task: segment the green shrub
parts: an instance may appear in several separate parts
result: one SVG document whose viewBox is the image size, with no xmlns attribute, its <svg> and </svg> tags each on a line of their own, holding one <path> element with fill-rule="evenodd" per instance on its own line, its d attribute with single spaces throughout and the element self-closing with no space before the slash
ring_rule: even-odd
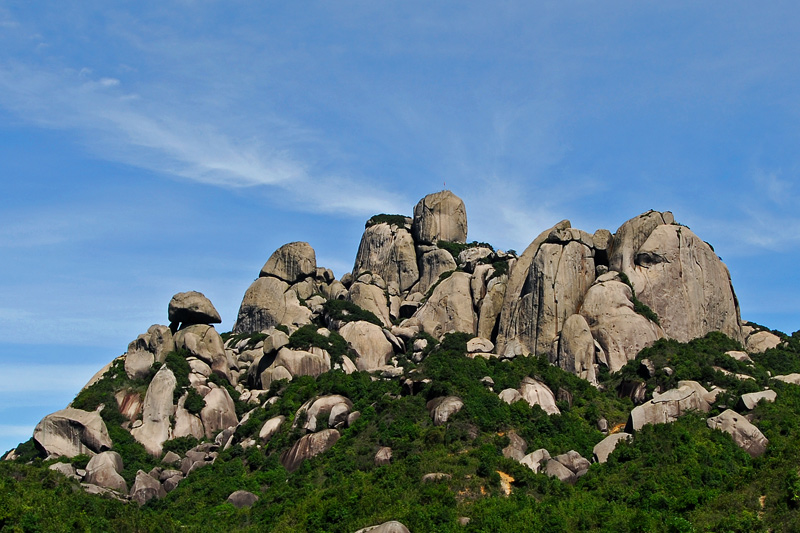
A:
<svg viewBox="0 0 800 533">
<path fill-rule="evenodd" d="M 401 228 L 405 226 L 407 217 L 403 215 L 391 214 L 379 214 L 373 216 L 367 221 L 365 225 L 365 229 L 377 224 L 384 223 L 394 226 L 401 227 Z"/>
<path fill-rule="evenodd" d="M 190 413 L 195 415 L 199 415 L 202 410 L 205 406 L 205 402 L 203 398 L 192 386 L 187 389 L 187 397 L 184 403 L 184 408 Z"/>
<path fill-rule="evenodd" d="M 324 305 L 324 312 L 330 319 L 343 322 L 366 321 L 382 327 L 383 324 L 379 318 L 371 312 L 366 310 L 351 302 L 346 300 L 328 300 Z"/>
<path fill-rule="evenodd" d="M 458 257 L 461 252 L 469 248 L 480 247 L 487 248 L 494 252 L 494 248 L 490 244 L 482 242 L 473 241 L 470 243 L 461 243 L 441 240 L 436 243 L 438 248 L 448 251 L 456 262 L 458 261 Z"/>
<path fill-rule="evenodd" d="M 348 346 L 347 341 L 336 332 L 331 332 L 327 338 L 317 332 L 318 327 L 312 324 L 308 324 L 301 327 L 290 336 L 289 341 L 289 348 L 299 350 L 307 350 L 313 347 L 324 349 L 330 354 L 332 363 L 337 363 L 341 364 L 343 360 L 343 356 L 348 355 Z"/>
<path fill-rule="evenodd" d="M 197 446 L 201 442 L 193 436 L 189 435 L 187 436 L 179 437 L 163 442 L 163 452 L 166 453 L 171 451 L 182 456 L 189 450 Z"/>
<path fill-rule="evenodd" d="M 643 316 L 655 324 L 660 325 L 659 319 L 656 313 L 652 309 L 637 298 L 635 290 L 627 275 L 621 272 L 617 272 L 621 281 L 630 287 L 632 294 L 632 302 L 634 305 L 634 311 Z"/>
</svg>

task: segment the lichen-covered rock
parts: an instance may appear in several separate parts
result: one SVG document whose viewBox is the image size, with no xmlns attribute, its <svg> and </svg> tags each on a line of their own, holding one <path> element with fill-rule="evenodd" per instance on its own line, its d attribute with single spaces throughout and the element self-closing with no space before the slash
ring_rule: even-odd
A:
<svg viewBox="0 0 800 533">
<path fill-rule="evenodd" d="M 303 461 L 307 459 L 323 453 L 328 450 L 338 441 L 340 434 L 336 429 L 327 429 L 319 432 L 306 435 L 302 437 L 288 450 L 281 455 L 281 463 L 289 472 L 293 472 L 299 468 Z"/>
<path fill-rule="evenodd" d="M 442 338 L 446 333 L 455 332 L 463 332 L 475 335 L 477 318 L 473 309 L 469 274 L 461 272 L 455 272 L 436 287 L 427 302 L 422 305 L 406 325 L 416 325 L 422 330 L 436 338 Z"/>
<path fill-rule="evenodd" d="M 222 322 L 220 315 L 208 298 L 200 292 L 194 291 L 176 293 L 170 301 L 168 307 L 168 318 L 171 323 L 180 323 L 184 326 L 198 324 L 213 324 Z"/>
<path fill-rule="evenodd" d="M 765 451 L 769 441 L 761 432 L 757 427 L 752 424 L 743 416 L 732 410 L 728 409 L 716 417 L 708 418 L 707 423 L 708 427 L 712 429 L 717 429 L 729 433 L 732 437 L 735 443 L 742 448 L 753 457 L 761 456 Z"/>
<path fill-rule="evenodd" d="M 630 360 L 634 359 L 642 349 L 651 345 L 658 339 L 663 337 L 663 332 L 657 325 L 634 311 L 631 288 L 619 280 L 616 272 L 610 272 L 599 277 L 586 294 L 579 313 L 585 318 L 593 337 L 601 346 L 606 358 L 605 362 L 611 372 L 616 372 Z"/>
<path fill-rule="evenodd" d="M 430 194 L 421 199 L 414 208 L 414 215 L 412 225 L 412 234 L 416 243 L 425 244 L 436 244 L 439 240 L 465 243 L 467 235 L 467 218 L 466 211 L 463 201 L 450 191 L 443 191 Z"/>
<path fill-rule="evenodd" d="M 260 277 L 271 276 L 283 280 L 289 284 L 293 284 L 306 277 L 315 275 L 317 269 L 315 252 L 308 242 L 293 242 L 284 245 L 277 249 L 270 257 L 260 272 Z"/>
<path fill-rule="evenodd" d="M 81 454 L 92 455 L 109 449 L 113 446 L 105 424 L 98 412 L 89 412 L 73 408 L 67 408 L 46 416 L 39 422 L 34 430 L 33 437 L 38 446 L 44 450 L 49 456 L 56 457 L 64 456 L 69 457 L 74 457 Z"/>
<path fill-rule="evenodd" d="M 148 387 L 145 397 L 143 409 L 142 425 L 131 430 L 133 437 L 144 446 L 150 455 L 161 456 L 163 443 L 171 438 L 171 425 L 170 418 L 175 414 L 175 406 L 173 402 L 173 392 L 177 383 L 175 376 L 167 366 L 163 366 L 156 374 Z"/>
<path fill-rule="evenodd" d="M 407 228 L 387 223 L 379 223 L 366 228 L 361 240 L 352 273 L 355 278 L 362 272 L 368 271 L 381 276 L 390 285 L 395 285 L 400 292 L 405 292 L 413 286 L 419 278 L 419 273 L 413 239 Z M 409 228 L 411 219 L 407 219 Z"/>
<path fill-rule="evenodd" d="M 340 329 L 339 333 L 358 356 L 355 361 L 356 368 L 362 371 L 372 371 L 386 365 L 394 353 L 392 345 L 385 336 L 381 327 L 365 321 L 354 321 L 346 324 Z"/>
</svg>

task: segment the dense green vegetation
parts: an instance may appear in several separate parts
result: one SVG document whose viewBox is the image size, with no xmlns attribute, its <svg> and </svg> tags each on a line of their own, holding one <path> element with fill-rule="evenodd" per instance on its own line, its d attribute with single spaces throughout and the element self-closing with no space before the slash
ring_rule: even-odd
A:
<svg viewBox="0 0 800 533">
<path fill-rule="evenodd" d="M 401 227 L 401 228 L 405 226 L 407 217 L 403 215 L 391 214 L 379 214 L 371 217 L 365 224 L 365 228 L 368 228 L 372 226 L 377 224 L 384 223 L 395 226 Z"/>
<path fill-rule="evenodd" d="M 800 371 L 800 334 L 786 338 L 786 345 L 753 357 L 753 364 L 741 363 L 723 354 L 741 346 L 723 335 L 714 333 L 686 344 L 662 339 L 614 375 L 604 374 L 600 389 L 549 364 L 545 358 L 519 357 L 510 361 L 465 357 L 466 334 L 448 334 L 440 344 L 429 338 L 428 358 L 416 365 L 401 355 L 401 363 L 420 386 L 413 395 L 399 380 L 373 380 L 368 374 L 335 372 L 273 383 L 270 393 L 279 397 L 275 404 L 256 408 L 237 430 L 238 440 L 256 436 L 263 422 L 279 414 L 288 417 L 281 430 L 266 444 L 244 450 L 239 444 L 221 453 L 215 464 L 195 471 L 164 499 L 141 507 L 85 494 L 76 483 L 46 469 L 47 463 L 36 457 L 31 464 L 0 462 L 0 530 L 21 531 L 208 531 L 217 530 L 347 532 L 393 519 L 401 521 L 414 532 L 592 531 L 793 531 L 800 522 L 800 387 L 770 380 L 770 375 Z M 511 430 L 527 440 L 528 452 L 542 447 L 557 455 L 573 449 L 590 458 L 593 446 L 604 437 L 595 427 L 601 416 L 612 426 L 624 423 L 633 403 L 618 393 L 631 383 L 645 383 L 648 393 L 673 387 L 684 378 L 727 389 L 718 404 L 731 405 L 739 394 L 769 386 L 779 395 L 774 403 L 760 403 L 751 413 L 754 422 L 770 440 L 767 452 L 755 460 L 738 448 L 726 433 L 708 430 L 703 416 L 690 413 L 670 425 L 645 426 L 630 443 L 621 443 L 605 465 L 595 464 L 573 486 L 549 478 L 501 456 Z M 350 398 L 361 415 L 330 451 L 307 461 L 291 475 L 278 460 L 302 433 L 290 427 L 299 408 L 306 401 L 321 394 L 341 394 Z M 125 478 L 130 483 L 137 468 L 148 470 L 159 462 L 142 454 L 111 410 L 114 387 L 143 387 L 128 381 L 118 364 L 96 385 L 82 392 L 75 401 L 86 408 L 105 403 L 103 414 L 117 449 L 125 459 Z M 525 376 L 535 377 L 574 400 L 558 402 L 562 414 L 550 416 L 522 401 L 509 406 L 497 398 L 500 390 L 517 387 Z M 434 427 L 424 404 L 442 394 L 462 397 L 465 406 L 442 427 Z M 252 508 L 239 510 L 224 502 L 231 492 L 242 489 L 252 491 L 261 498 Z M 376 466 L 373 457 L 380 446 L 390 446 L 394 454 L 390 465 Z M 423 484 L 419 479 L 430 471 L 451 474 L 453 479 Z M 192 439 L 175 439 L 164 448 L 182 452 L 197 443 Z M 498 470 L 513 477 L 511 496 L 502 495 Z M 292 342 L 320 343 L 310 329 Z M 644 371 L 640 360 L 648 358 L 656 371 Z M 713 367 L 754 378 L 740 380 Z M 460 515 L 472 519 L 466 527 L 457 524 Z M 488 376 L 495 382 L 491 389 L 480 380 Z"/>
<path fill-rule="evenodd" d="M 474 241 L 470 243 L 463 243 L 448 241 L 443 241 L 441 240 L 437 242 L 437 247 L 445 250 L 449 252 L 456 262 L 460 253 L 468 248 L 481 247 L 494 251 L 494 248 L 489 243 Z"/>
<path fill-rule="evenodd" d="M 621 281 L 630 287 L 632 295 L 631 301 L 634 305 L 634 311 L 658 325 L 660 325 L 659 319 L 656 313 L 652 309 L 637 298 L 635 290 L 627 275 L 622 272 L 618 272 Z"/>
<path fill-rule="evenodd" d="M 335 332 L 329 332 L 328 337 L 318 333 L 318 327 L 312 323 L 301 327 L 290 336 L 288 347 L 292 349 L 307 350 L 312 347 L 316 347 L 326 350 L 330 355 L 332 363 L 341 363 L 343 360 L 343 356 L 348 355 L 349 351 L 347 342 L 342 336 Z"/>
<path fill-rule="evenodd" d="M 340 321 L 344 323 L 356 321 L 366 321 L 377 325 L 382 326 L 380 319 L 373 313 L 360 307 L 354 303 L 346 300 L 328 300 L 324 305 L 324 311 L 326 316 L 333 320 Z"/>
</svg>

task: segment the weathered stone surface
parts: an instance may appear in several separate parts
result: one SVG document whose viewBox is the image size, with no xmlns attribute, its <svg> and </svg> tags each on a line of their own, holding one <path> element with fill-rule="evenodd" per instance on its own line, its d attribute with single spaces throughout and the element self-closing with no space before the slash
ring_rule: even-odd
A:
<svg viewBox="0 0 800 533">
<path fill-rule="evenodd" d="M 184 408 L 187 395 L 185 394 L 179 399 L 174 416 L 175 420 L 174 427 L 172 433 L 172 438 L 177 438 L 187 436 L 192 436 L 198 439 L 202 439 L 205 435 L 205 431 L 201 419 Z"/>
<path fill-rule="evenodd" d="M 76 474 L 76 470 L 74 466 L 70 463 L 66 463 L 58 462 L 59 463 L 54 463 L 49 466 L 48 469 L 58 472 L 71 479 L 80 480 L 80 477 Z M 14 460 L 7 457 L 3 460 Z"/>
<path fill-rule="evenodd" d="M 713 331 L 720 331 L 740 342 L 744 341 L 741 330 L 738 304 L 732 287 L 728 270 L 708 244 L 700 239 L 686 227 L 674 225 L 659 225 L 652 231 L 647 239 L 635 252 L 633 268 L 624 269 L 636 291 L 637 297 L 659 316 L 660 324 L 666 335 L 681 342 L 687 342 Z"/>
<path fill-rule="evenodd" d="M 358 356 L 355 362 L 356 367 L 362 371 L 373 371 L 387 364 L 394 353 L 392 345 L 387 339 L 380 326 L 364 321 L 347 322 L 338 332 L 348 343 Z"/>
<path fill-rule="evenodd" d="M 439 338 L 450 332 L 463 332 L 475 335 L 477 318 L 473 309 L 469 274 L 461 272 L 455 272 L 437 286 L 428 300 L 405 325 L 415 325 L 434 337 Z"/>
<path fill-rule="evenodd" d="M 503 275 L 488 282 L 487 291 L 480 303 L 478 319 L 477 336 L 485 338 L 491 338 L 495 333 L 502 309 L 507 286 L 508 277 Z"/>
<path fill-rule="evenodd" d="M 286 469 L 290 472 L 294 471 L 307 459 L 323 453 L 328 450 L 338 441 L 340 434 L 336 429 L 328 429 L 319 432 L 306 435 L 301 438 L 288 450 L 281 455 L 281 462 Z"/>
<path fill-rule="evenodd" d="M 552 458 L 546 449 L 541 448 L 523 457 L 519 462 L 524 465 L 529 467 L 535 473 L 539 473 L 544 462 Z"/>
<path fill-rule="evenodd" d="M 316 348 L 312 348 L 308 351 L 296 350 L 291 350 L 285 347 L 280 349 L 272 367 L 282 366 L 288 369 L 292 376 L 299 376 L 308 375 L 317 377 L 323 373 L 331 370 L 331 363 L 329 354 L 324 350 Z M 265 383 L 263 388 L 268 389 Z"/>
<path fill-rule="evenodd" d="M 276 329 L 270 336 L 265 339 L 262 349 L 265 355 L 275 353 L 283 347 L 289 344 L 289 336 L 284 332 Z"/>
<path fill-rule="evenodd" d="M 510 405 L 518 401 L 523 400 L 522 396 L 519 391 L 514 389 L 509 388 L 505 389 L 499 393 L 499 398 L 506 403 Z"/>
<path fill-rule="evenodd" d="M 285 416 L 279 415 L 266 421 L 259 432 L 259 439 L 264 443 L 268 442 L 277 432 L 285 420 Z"/>
<path fill-rule="evenodd" d="M 236 323 L 233 329 L 235 333 L 263 331 L 278 325 L 299 326 L 310 323 L 311 310 L 300 304 L 296 292 L 289 289 L 289 285 L 284 281 L 274 277 L 268 276 L 258 278 L 246 291 L 240 307 Z"/>
<path fill-rule="evenodd" d="M 278 278 L 290 284 L 294 284 L 302 279 L 316 274 L 316 258 L 314 249 L 306 242 L 293 242 L 284 245 L 277 249 L 270 257 L 260 272 L 260 277 L 270 276 Z"/>
<path fill-rule="evenodd" d="M 710 411 L 710 405 L 696 388 L 685 385 L 676 389 L 672 389 L 662 394 L 657 396 L 641 405 L 634 408 L 630 413 L 625 432 L 632 433 L 639 430 L 646 424 L 672 423 L 687 411 L 692 410 L 706 412 Z"/>
<path fill-rule="evenodd" d="M 298 410 L 295 417 L 295 425 L 297 425 L 297 421 L 301 419 L 301 413 L 305 412 L 305 422 L 302 427 L 311 432 L 316 431 L 319 421 L 325 421 L 330 428 L 336 424 L 331 424 L 331 415 L 336 409 L 336 414 L 338 418 L 337 422 L 346 421 L 347 417 L 353 405 L 349 399 L 340 395 L 325 395 L 310 400 L 303 404 Z M 344 411 L 336 408 L 340 406 L 344 407 Z"/>
<path fill-rule="evenodd" d="M 629 440 L 633 437 L 630 433 L 620 432 L 619 433 L 611 434 L 594 446 L 593 451 L 593 455 L 596 462 L 601 463 L 607 462 L 609 456 L 614 450 L 620 441 L 625 440 Z"/>
<path fill-rule="evenodd" d="M 794 385 L 800 385 L 800 373 L 791 373 L 793 374 L 781 375 L 777 375 L 772 378 L 786 383 L 796 384 Z"/>
<path fill-rule="evenodd" d="M 576 450 L 569 450 L 567 453 L 555 456 L 552 459 L 562 464 L 574 474 L 576 478 L 584 474 L 590 468 L 590 462 L 579 454 Z"/>
<path fill-rule="evenodd" d="M 205 431 L 206 438 L 212 438 L 218 431 L 231 427 L 235 427 L 238 423 L 234 402 L 225 388 L 219 387 L 211 390 L 209 394 L 204 397 L 205 405 L 201 411 L 200 415 Z"/>
<path fill-rule="evenodd" d="M 380 447 L 376 453 L 374 460 L 375 466 L 380 466 L 387 465 L 391 463 L 392 455 L 392 449 L 389 447 Z"/>
<path fill-rule="evenodd" d="M 575 473 L 573 472 L 561 463 L 553 458 L 551 458 L 544 463 L 544 467 L 541 471 L 549 477 L 554 477 L 563 482 L 570 483 L 574 483 L 576 479 Z"/>
<path fill-rule="evenodd" d="M 392 327 L 389 308 L 386 293 L 381 289 L 374 285 L 369 285 L 359 282 L 355 282 L 350 288 L 348 295 L 349 300 L 360 307 L 375 314 L 381 321 L 385 327 Z"/>
<path fill-rule="evenodd" d="M 130 492 L 130 498 L 141 506 L 153 498 L 159 499 L 166 496 L 166 492 L 159 481 L 153 478 L 143 470 L 138 470 L 135 480 Z"/>
<path fill-rule="evenodd" d="M 258 496 L 250 492 L 242 490 L 238 490 L 229 495 L 226 501 L 235 507 L 240 509 L 242 508 L 251 507 L 255 502 L 259 500 Z"/>
<path fill-rule="evenodd" d="M 587 292 L 579 313 L 585 318 L 594 339 L 598 341 L 607 359 L 606 363 L 611 372 L 616 372 L 643 349 L 663 337 L 663 332 L 658 326 L 643 316 L 635 312 L 630 287 L 618 280 L 617 274 L 612 271 L 598 278 Z"/>
<path fill-rule="evenodd" d="M 128 389 L 123 389 L 116 392 L 114 396 L 121 414 L 130 421 L 136 420 L 139 416 L 142 410 L 142 398 L 139 392 Z"/>
<path fill-rule="evenodd" d="M 173 392 L 177 382 L 175 376 L 167 366 L 163 366 L 156 374 L 148 387 L 145 397 L 143 409 L 142 425 L 131 430 L 133 437 L 144 446 L 151 455 L 160 456 L 162 452 L 162 444 L 171 437 L 171 427 L 170 418 L 175 412 L 175 406 L 173 402 Z"/>
<path fill-rule="evenodd" d="M 105 451 L 94 456 L 90 459 L 86 467 L 87 474 L 84 478 L 84 482 L 115 490 L 125 494 L 128 492 L 127 484 L 120 474 L 124 466 L 122 458 L 117 452 L 109 451 Z"/>
<path fill-rule="evenodd" d="M 221 337 L 212 326 L 197 324 L 181 330 L 176 333 L 174 338 L 176 349 L 187 349 L 191 354 L 209 365 L 213 372 L 229 380 L 230 378 L 228 361 L 225 352 L 224 346 Z"/>
<path fill-rule="evenodd" d="M 433 483 L 441 481 L 447 481 L 452 479 L 452 475 L 450 474 L 438 472 L 434 472 L 432 473 L 424 474 L 421 479 L 421 483 Z"/>
<path fill-rule="evenodd" d="M 426 407 L 429 412 L 435 426 L 443 425 L 449 418 L 451 416 L 461 410 L 464 404 L 460 398 L 453 396 L 435 398 L 426 403 Z"/>
<path fill-rule="evenodd" d="M 724 353 L 737 361 L 742 362 L 749 364 L 754 363 L 747 353 L 742 351 L 729 351 Z"/>
<path fill-rule="evenodd" d="M 420 278 L 416 290 L 424 294 L 437 282 L 443 273 L 455 270 L 457 265 L 451 254 L 447 251 L 442 249 L 435 249 L 426 253 L 420 257 L 419 262 Z"/>
<path fill-rule="evenodd" d="M 728 409 L 716 417 L 708 418 L 707 423 L 708 427 L 712 429 L 717 429 L 729 433 L 732 437 L 735 443 L 742 448 L 753 457 L 757 457 L 764 453 L 769 441 L 761 432 L 757 427 L 752 424 L 743 416 L 732 410 Z"/>
<path fill-rule="evenodd" d="M 551 355 L 553 348 L 553 343 L 567 318 L 578 311 L 588 288 L 595 279 L 595 266 L 591 244 L 591 237 L 570 227 L 569 221 L 563 221 L 550 229 L 540 234 L 521 256 L 511 273 L 500 319 L 497 344 L 498 353 L 508 355 Z"/>
<path fill-rule="evenodd" d="M 552 362 L 561 368 L 588 381 L 593 385 L 597 385 L 595 358 L 595 342 L 588 324 L 582 315 L 574 314 L 567 318 L 560 334 L 556 359 Z"/>
<path fill-rule="evenodd" d="M 509 431 L 507 435 L 510 442 L 502 451 L 503 456 L 507 458 L 513 459 L 519 462 L 525 457 L 525 452 L 527 448 L 527 442 L 514 431 Z"/>
<path fill-rule="evenodd" d="M 779 336 L 767 331 L 758 331 L 748 336 L 746 340 L 746 347 L 748 352 L 753 353 L 762 353 L 769 349 L 777 347 L 782 342 Z"/>
<path fill-rule="evenodd" d="M 521 381 L 519 392 L 522 398 L 531 406 L 538 405 L 549 415 L 560 414 L 560 411 L 556 405 L 556 400 L 554 395 L 550 388 L 543 383 L 530 377 L 526 377 Z"/>
<path fill-rule="evenodd" d="M 171 323 L 180 323 L 184 326 L 198 324 L 213 324 L 222 322 L 221 317 L 208 298 L 200 292 L 194 291 L 176 293 L 169 302 L 168 311 L 168 318 Z"/>
<path fill-rule="evenodd" d="M 478 337 L 474 337 L 467 342 L 467 350 L 469 353 L 484 352 L 490 352 L 494 349 L 494 345 L 489 339 L 485 338 Z"/>
<path fill-rule="evenodd" d="M 442 191 L 425 196 L 414 208 L 414 214 L 412 226 L 412 234 L 415 241 L 422 244 L 436 244 L 439 240 L 464 243 L 467 236 L 467 218 L 466 211 L 463 201 L 450 191 Z"/>
<path fill-rule="evenodd" d="M 284 379 L 290 381 L 294 378 L 292 374 L 285 366 L 272 366 L 261 373 L 260 377 L 261 385 L 268 390 L 272 383 Z"/>
<path fill-rule="evenodd" d="M 358 530 L 354 533 L 410 533 L 407 527 L 398 521 L 389 521 L 376 526 L 370 526 Z"/>
<path fill-rule="evenodd" d="M 419 273 L 413 239 L 408 229 L 385 223 L 380 223 L 366 228 L 361 240 L 352 273 L 355 278 L 361 273 L 367 271 L 380 275 L 389 285 L 395 284 L 401 292 L 405 292 L 413 286 L 419 278 Z"/>
<path fill-rule="evenodd" d="M 778 395 L 773 390 L 767 390 L 745 394 L 740 397 L 737 407 L 741 410 L 743 409 L 750 410 L 754 409 L 761 400 L 763 400 L 767 403 L 773 403 Z"/>
</svg>

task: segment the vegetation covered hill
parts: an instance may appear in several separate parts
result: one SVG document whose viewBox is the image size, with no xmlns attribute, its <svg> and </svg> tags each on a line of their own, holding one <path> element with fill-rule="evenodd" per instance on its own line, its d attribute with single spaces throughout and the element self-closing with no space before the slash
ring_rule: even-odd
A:
<svg viewBox="0 0 800 533">
<path fill-rule="evenodd" d="M 401 364 L 417 386 L 394 379 L 374 379 L 367 373 L 334 370 L 316 377 L 304 376 L 271 384 L 277 402 L 254 409 L 248 420 L 237 428 L 236 442 L 257 435 L 264 421 L 275 415 L 287 416 L 287 429 L 303 403 L 318 395 L 339 394 L 349 398 L 360 415 L 329 451 L 308 460 L 290 474 L 279 458 L 302 434 L 298 428 L 281 431 L 265 444 L 244 449 L 239 443 L 221 452 L 214 463 L 194 471 L 164 498 L 143 505 L 86 494 L 75 481 L 49 469 L 31 442 L 18 448 L 16 461 L 0 463 L 0 528 L 4 531 L 210 531 L 217 530 L 346 532 L 398 519 L 412 531 L 791 531 L 800 523 L 800 386 L 772 380 L 771 375 L 800 372 L 800 334 L 785 338 L 782 346 L 752 357 L 753 365 L 739 362 L 723 354 L 741 346 L 720 333 L 685 343 L 661 339 L 616 373 L 602 375 L 599 389 L 535 356 L 503 360 L 466 357 L 467 334 L 447 334 L 418 365 L 401 356 Z M 605 437 L 597 428 L 601 417 L 613 428 L 624 423 L 634 404 L 627 395 L 632 383 L 644 383 L 647 390 L 665 390 L 686 379 L 726 389 L 708 413 L 687 413 L 672 424 L 647 425 L 629 442 L 621 442 L 605 464 L 595 463 L 571 486 L 503 456 L 512 432 L 526 441 L 528 450 L 545 448 L 553 455 L 573 450 L 591 458 L 593 446 Z M 125 465 L 123 475 L 130 486 L 138 469 L 172 468 L 151 456 L 120 426 L 122 419 L 108 395 L 122 386 L 137 386 L 113 368 L 103 380 L 79 395 L 75 403 L 89 410 L 104 402 L 103 418 Z M 766 387 L 778 393 L 774 403 L 761 402 L 749 415 L 770 441 L 766 453 L 754 459 L 737 446 L 728 434 L 708 428 L 704 419 L 735 405 L 739 395 Z M 510 405 L 500 400 L 496 391 L 517 387 L 525 376 L 535 377 L 561 393 L 560 414 L 551 415 L 521 400 Z M 465 406 L 440 426 L 434 426 L 425 402 L 444 395 L 460 396 Z M 260 497 L 253 507 L 238 509 L 225 500 L 236 490 L 247 490 Z M 165 450 L 183 451 L 196 444 L 191 437 L 166 442 Z M 376 465 L 375 454 L 382 446 L 393 449 L 390 464 Z M 422 482 L 422 476 L 431 473 L 448 474 L 438 481 Z M 80 455 L 69 461 L 83 468 L 89 458 Z M 754 379 L 734 378 L 718 369 L 749 375 Z M 654 372 L 644 370 L 641 361 L 646 358 L 653 364 Z M 251 410 L 237 400 L 237 412 Z"/>
</svg>

